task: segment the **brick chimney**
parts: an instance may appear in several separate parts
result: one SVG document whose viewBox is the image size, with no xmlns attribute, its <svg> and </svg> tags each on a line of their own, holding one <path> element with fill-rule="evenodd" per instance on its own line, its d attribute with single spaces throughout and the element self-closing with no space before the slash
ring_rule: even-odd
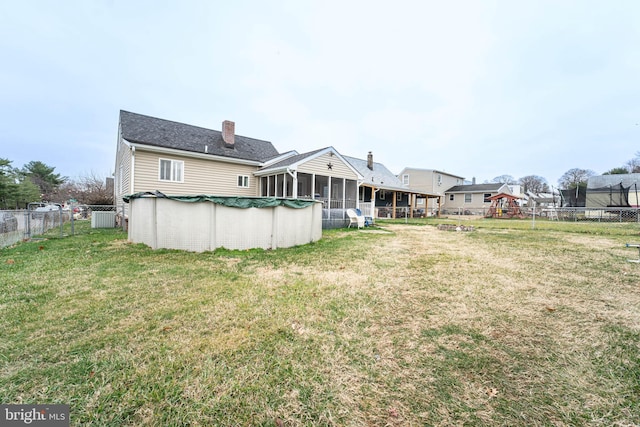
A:
<svg viewBox="0 0 640 427">
<path fill-rule="evenodd" d="M 230 148 L 234 148 L 235 138 L 235 123 L 231 121 L 225 120 L 222 124 L 222 137 L 225 144 L 225 147 Z"/>
<path fill-rule="evenodd" d="M 373 170 L 373 155 L 371 151 L 369 151 L 367 157 L 367 167 L 371 170 Z"/>
</svg>

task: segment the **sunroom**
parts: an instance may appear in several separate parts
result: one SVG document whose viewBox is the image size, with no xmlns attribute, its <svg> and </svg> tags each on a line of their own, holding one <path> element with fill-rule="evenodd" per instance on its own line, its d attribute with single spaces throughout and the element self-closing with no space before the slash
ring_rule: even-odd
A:
<svg viewBox="0 0 640 427">
<path fill-rule="evenodd" d="M 347 209 L 358 208 L 358 180 L 363 177 L 331 146 L 323 149 L 303 154 L 292 153 L 288 157 L 266 165 L 254 174 L 260 178 L 260 195 L 265 197 L 310 199 L 322 201 L 322 210 L 323 228 L 333 228 L 345 226 L 348 222 Z"/>
</svg>

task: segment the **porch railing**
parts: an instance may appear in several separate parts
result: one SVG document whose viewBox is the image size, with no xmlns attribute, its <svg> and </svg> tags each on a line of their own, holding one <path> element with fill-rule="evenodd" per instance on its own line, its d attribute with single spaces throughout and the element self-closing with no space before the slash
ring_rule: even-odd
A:
<svg viewBox="0 0 640 427">
<path fill-rule="evenodd" d="M 359 208 L 363 216 L 368 217 L 374 217 L 372 206 L 372 202 L 359 202 Z"/>
<path fill-rule="evenodd" d="M 356 209 L 356 200 L 345 200 L 344 202 L 340 199 L 333 199 L 329 200 L 326 198 L 316 198 L 316 200 L 320 200 L 323 204 L 323 208 L 336 209 Z"/>
</svg>

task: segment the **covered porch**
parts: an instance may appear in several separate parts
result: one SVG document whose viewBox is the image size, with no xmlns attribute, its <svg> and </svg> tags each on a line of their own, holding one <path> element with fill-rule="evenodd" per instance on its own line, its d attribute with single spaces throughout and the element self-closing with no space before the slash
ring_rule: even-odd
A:
<svg viewBox="0 0 640 427">
<path fill-rule="evenodd" d="M 323 228 L 335 228 L 346 227 L 350 221 L 345 210 L 359 208 L 358 189 L 359 174 L 333 149 L 329 148 L 316 152 L 300 155 L 296 155 L 277 164 L 257 172 L 256 176 L 260 177 L 260 196 L 266 197 L 287 198 L 314 200 L 322 201 L 322 216 Z"/>
<path fill-rule="evenodd" d="M 398 188 L 372 185 L 363 183 L 359 188 L 359 199 L 358 204 L 360 209 L 364 216 L 374 218 L 388 219 L 403 218 L 422 218 L 434 215 L 440 216 L 441 199 L 441 195 L 430 194 L 414 191 L 408 188 Z M 437 199 L 437 208 L 435 212 L 428 212 L 428 203 L 429 199 Z"/>
</svg>

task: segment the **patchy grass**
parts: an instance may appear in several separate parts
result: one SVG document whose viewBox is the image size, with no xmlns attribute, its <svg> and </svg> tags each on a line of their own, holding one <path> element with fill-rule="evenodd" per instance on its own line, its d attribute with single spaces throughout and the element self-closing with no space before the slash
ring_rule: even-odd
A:
<svg viewBox="0 0 640 427">
<path fill-rule="evenodd" d="M 65 403 L 71 405 L 72 425 L 272 425 L 523 425 L 640 425 L 640 266 L 625 261 L 638 255 L 623 244 L 638 240 L 638 225 L 586 224 L 557 225 L 542 221 L 534 231 L 526 221 L 478 221 L 474 233 L 438 231 L 430 220 L 414 225 L 387 223 L 383 234 L 341 229 L 324 232 L 321 242 L 277 251 L 218 251 L 199 254 L 168 250 L 153 251 L 144 246 L 127 243 L 125 234 L 110 230 L 88 231 L 82 235 L 26 243 L 0 251 L 0 400 L 4 403 Z"/>
</svg>

